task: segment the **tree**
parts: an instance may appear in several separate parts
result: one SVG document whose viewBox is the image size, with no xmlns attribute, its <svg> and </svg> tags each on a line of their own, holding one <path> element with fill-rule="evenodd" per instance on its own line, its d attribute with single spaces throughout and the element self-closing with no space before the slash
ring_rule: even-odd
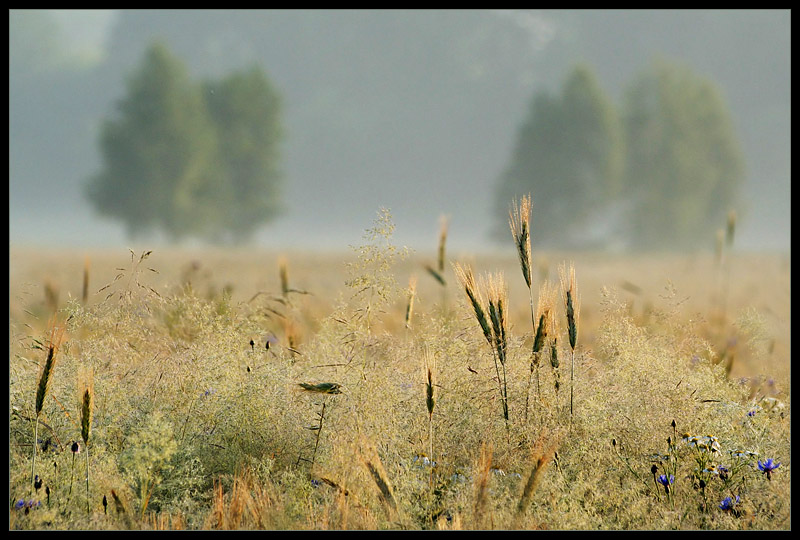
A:
<svg viewBox="0 0 800 540">
<path fill-rule="evenodd" d="M 627 140 L 627 165 L 625 177 L 625 191 L 632 202 L 629 222 L 631 243 L 634 248 L 694 248 L 710 244 L 718 227 L 725 222 L 725 216 L 737 203 L 737 195 L 745 176 L 744 161 L 731 116 L 719 90 L 710 80 L 700 76 L 687 67 L 659 60 L 649 69 L 642 72 L 627 91 L 624 121 Z"/>
<path fill-rule="evenodd" d="M 224 198 L 223 222 L 219 225 L 238 239 L 245 239 L 253 233 L 257 226 L 275 216 L 280 209 L 278 202 L 280 195 L 279 146 L 282 136 L 282 128 L 279 117 L 280 97 L 261 70 L 255 67 L 248 71 L 234 74 L 219 82 L 207 81 L 205 95 L 211 118 L 217 130 L 219 149 L 218 154 L 223 175 L 222 182 L 228 189 L 229 197 Z"/>
<path fill-rule="evenodd" d="M 272 216 L 277 206 L 275 187 L 278 177 L 275 167 L 278 158 L 276 146 L 279 135 L 277 96 L 261 73 L 255 69 L 246 74 L 234 75 L 219 83 L 197 84 L 191 81 L 183 64 L 160 43 L 148 47 L 141 66 L 128 81 L 127 96 L 118 103 L 118 116 L 103 123 L 100 138 L 104 169 L 90 181 L 88 188 L 89 199 L 101 214 L 121 220 L 132 237 L 154 229 L 162 229 L 173 241 L 192 236 L 216 242 L 228 239 L 243 241 L 261 224 Z"/>
<path fill-rule="evenodd" d="M 579 234 L 589 223 L 600 215 L 606 204 L 614 198 L 618 192 L 624 156 L 621 129 L 614 106 L 601 89 L 593 73 L 587 66 L 579 65 L 570 73 L 563 86 L 561 96 L 554 96 L 542 90 L 534 94 L 527 118 L 518 133 L 516 147 L 510 164 L 501 176 L 497 202 L 497 213 L 503 234 L 507 236 L 508 205 L 512 199 L 531 193 L 533 198 L 532 233 L 540 243 L 561 246 L 580 243 L 583 235 Z"/>
</svg>

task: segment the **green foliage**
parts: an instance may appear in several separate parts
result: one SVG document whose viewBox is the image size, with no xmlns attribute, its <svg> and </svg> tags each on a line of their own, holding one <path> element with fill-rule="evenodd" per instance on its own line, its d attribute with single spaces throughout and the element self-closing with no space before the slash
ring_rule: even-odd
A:
<svg viewBox="0 0 800 540">
<path fill-rule="evenodd" d="M 644 248 L 659 246 L 672 248 L 699 247 L 709 243 L 719 224 L 724 222 L 729 208 L 736 206 L 738 191 L 744 180 L 744 160 L 729 110 L 717 86 L 710 80 L 696 73 L 687 66 L 669 63 L 662 60 L 640 74 L 630 87 L 626 96 L 625 123 L 627 146 L 626 195 L 635 202 L 629 221 L 637 225 L 630 230 L 633 247 Z"/>
<path fill-rule="evenodd" d="M 395 229 L 390 210 L 381 207 L 372 227 L 366 230 L 363 237 L 365 244 L 352 247 L 358 257 L 356 261 L 348 264 L 349 279 L 344 283 L 353 290 L 353 299 L 366 298 L 366 306 L 357 310 L 359 318 L 363 318 L 367 332 L 371 329 L 373 311 L 383 309 L 400 291 L 392 270 L 393 265 L 407 256 L 408 248 L 399 248 L 392 243 L 392 237 Z"/>
<path fill-rule="evenodd" d="M 172 425 L 158 412 L 149 416 L 146 422 L 127 438 L 125 451 L 120 455 L 120 466 L 131 479 L 138 492 L 140 504 L 140 512 L 144 514 L 154 491 L 169 473 L 171 468 L 170 461 L 177 450 L 178 444 L 174 437 Z"/>
<path fill-rule="evenodd" d="M 564 244 L 571 241 L 570 231 L 581 231 L 587 224 L 587 219 L 593 216 L 618 194 L 624 156 L 621 129 L 614 106 L 602 90 L 593 72 L 586 65 L 578 65 L 565 81 L 560 95 L 554 96 L 543 90 L 534 94 L 527 117 L 517 136 L 516 146 L 510 164 L 501 177 L 497 198 L 497 214 L 505 227 L 508 201 L 529 193 L 533 193 L 532 231 L 536 231 L 536 242 L 542 245 Z M 504 239 L 507 232 L 501 228 Z M 536 203 L 546 200 L 547 204 Z"/>
<path fill-rule="evenodd" d="M 279 187 L 280 173 L 278 166 L 280 155 L 278 146 L 282 137 L 282 127 L 280 119 L 280 98 L 263 72 L 256 67 L 247 71 L 234 74 L 220 81 L 206 82 L 204 93 L 212 120 L 217 129 L 221 175 L 220 183 L 226 186 L 225 199 L 215 201 L 215 207 L 220 209 L 220 222 L 215 230 L 229 231 L 233 239 L 249 237 L 259 225 L 275 216 L 280 209 L 279 203 L 280 197 Z"/>
<path fill-rule="evenodd" d="M 533 194 L 533 227 L 541 245 L 575 245 L 575 238 L 604 242 L 617 233 L 633 249 L 680 249 L 707 246 L 730 209 L 738 205 L 738 194 L 745 177 L 744 159 L 729 110 L 715 83 L 688 68 L 662 60 L 643 72 L 629 85 L 619 114 L 599 87 L 588 67 L 578 65 L 565 82 L 559 97 L 540 90 L 534 95 L 527 119 L 520 129 L 511 162 L 501 178 L 497 193 L 498 223 L 506 218 L 506 201 L 529 192 Z M 615 223 L 613 215 L 622 210 L 622 223 Z M 599 233 L 592 227 L 602 225 Z M 546 206 L 536 203 L 547 199 Z"/>
<path fill-rule="evenodd" d="M 127 96 L 118 103 L 118 117 L 104 121 L 99 139 L 104 163 L 103 171 L 91 179 L 88 189 L 89 200 L 100 214 L 123 221 L 132 237 L 154 228 L 162 230 L 174 240 L 194 236 L 213 241 L 227 239 L 242 242 L 261 224 L 273 217 L 278 206 L 277 144 L 280 139 L 279 100 L 269 82 L 259 69 L 233 75 L 219 82 L 193 83 L 181 62 L 161 43 L 150 46 L 141 65 L 129 80 Z"/>
</svg>

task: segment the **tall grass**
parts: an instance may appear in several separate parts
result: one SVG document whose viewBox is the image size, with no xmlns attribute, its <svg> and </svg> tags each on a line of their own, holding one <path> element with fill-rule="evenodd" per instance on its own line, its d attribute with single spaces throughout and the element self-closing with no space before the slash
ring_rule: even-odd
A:
<svg viewBox="0 0 800 540">
<path fill-rule="evenodd" d="M 542 273 L 529 287 L 523 261 L 531 261 L 524 235 L 514 235 L 515 254 L 452 263 L 454 283 L 423 282 L 402 289 L 393 285 L 424 262 L 393 266 L 393 247 L 377 232 L 339 274 L 331 266 L 292 260 L 292 282 L 274 271 L 276 259 L 265 259 L 236 287 L 242 300 L 219 287 L 182 287 L 162 265 L 158 273 L 145 271 L 144 259 L 160 263 L 161 254 L 134 257 L 100 303 L 72 301 L 60 308 L 58 325 L 34 331 L 35 319 L 12 306 L 9 433 L 10 529 L 290 529 L 294 530 L 357 529 L 789 529 L 791 525 L 790 396 L 780 381 L 754 389 L 729 377 L 704 336 L 713 327 L 702 317 L 711 307 L 695 297 L 689 314 L 682 297 L 659 297 L 646 282 L 637 285 L 663 311 L 639 317 L 596 264 L 564 263 L 555 283 Z M 293 354 L 281 329 L 288 314 L 297 328 L 302 354 Z M 454 288 L 464 299 L 447 311 L 434 303 L 444 287 Z M 314 277 L 303 303 L 291 290 L 306 274 Z M 76 493 L 69 493 L 77 475 L 69 460 L 86 470 L 86 498 L 78 480 Z M 776 332 L 754 311 L 738 318 Z M 93 257 L 93 272 L 102 277 L 105 267 Z M 347 281 L 350 294 L 330 285 Z M 249 295 L 248 287 L 275 291 Z M 505 280 L 521 270 L 524 280 Z M 70 452 L 70 442 L 87 455 Z M 294 304 L 289 312 L 283 290 Z"/>
</svg>

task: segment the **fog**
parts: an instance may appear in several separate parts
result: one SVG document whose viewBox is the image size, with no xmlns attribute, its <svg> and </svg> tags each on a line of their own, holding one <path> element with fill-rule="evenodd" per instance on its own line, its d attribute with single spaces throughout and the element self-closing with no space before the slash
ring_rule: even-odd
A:
<svg viewBox="0 0 800 540">
<path fill-rule="evenodd" d="M 11 9 L 9 83 L 9 236 L 11 245 L 124 248 L 132 244 L 120 223 L 98 217 L 84 196 L 86 180 L 102 167 L 98 136 L 103 120 L 115 113 L 115 103 L 124 96 L 127 79 L 154 38 L 163 39 L 196 77 L 220 76 L 257 62 L 282 94 L 286 137 L 282 147 L 284 213 L 257 233 L 253 244 L 267 249 L 344 249 L 359 242 L 381 207 L 390 208 L 396 224 L 395 242 L 420 250 L 435 250 L 441 215 L 449 216 L 451 245 L 456 249 L 483 249 L 495 245 L 491 235 L 497 181 L 508 162 L 534 91 L 544 88 L 556 91 L 575 62 L 589 63 L 612 99 L 620 100 L 626 84 L 658 54 L 684 62 L 719 86 L 730 108 L 748 168 L 735 240 L 737 249 L 790 251 L 791 22 L 789 10 L 715 11 L 558 11 L 261 11 L 45 10 L 39 13 Z M 166 242 L 158 234 L 135 242 L 151 248 Z"/>
</svg>

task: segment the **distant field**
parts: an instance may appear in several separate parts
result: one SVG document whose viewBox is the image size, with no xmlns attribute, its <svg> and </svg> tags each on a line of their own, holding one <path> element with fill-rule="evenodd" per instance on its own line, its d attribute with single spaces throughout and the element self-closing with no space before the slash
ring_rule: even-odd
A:
<svg viewBox="0 0 800 540">
<path fill-rule="evenodd" d="M 415 253 L 390 265 L 392 252 L 379 240 L 373 249 L 333 253 L 270 252 L 256 249 L 220 250 L 91 251 L 35 250 L 12 245 L 9 254 L 10 330 L 10 529 L 579 529 L 791 529 L 790 396 L 790 257 L 736 253 L 719 260 L 713 255 L 614 255 L 534 252 L 530 296 L 516 253 L 447 253 L 441 284 L 428 269 L 438 267 L 437 253 Z M 533 355 L 532 302 L 552 316 L 544 349 Z M 486 328 L 451 263 L 474 270 Z M 575 284 L 560 281 L 559 266 L 574 264 Z M 548 279 L 554 287 L 550 303 L 539 301 L 540 286 Z M 55 312 L 63 337 L 49 325 Z M 409 287 L 416 281 L 411 311 Z"/>
<path fill-rule="evenodd" d="M 677 305 L 681 313 L 708 327 L 707 338 L 726 340 L 738 335 L 734 323 L 749 310 L 754 310 L 762 317 L 769 340 L 775 340 L 768 354 L 754 358 L 744 342 L 739 344 L 731 376 L 767 376 L 789 382 L 790 340 L 790 259 L 788 255 L 734 253 L 728 262 L 729 268 L 719 266 L 713 254 L 687 255 L 613 255 L 582 253 L 547 253 L 534 256 L 535 284 L 545 277 L 558 282 L 557 266 L 564 262 L 574 261 L 583 300 L 584 325 L 591 341 L 591 330 L 598 320 L 602 288 L 616 291 L 622 300 L 630 303 L 633 314 L 644 317 L 650 308 L 667 309 Z M 144 281 L 161 292 L 176 291 L 182 283 L 191 282 L 198 295 L 215 295 L 228 286 L 234 302 L 246 302 L 259 292 L 280 293 L 279 259 L 285 258 L 293 286 L 311 294 L 303 302 L 307 312 L 320 318 L 330 313 L 332 304 L 340 293 L 346 293 L 346 264 L 355 258 L 351 251 L 323 253 L 284 252 L 274 253 L 255 248 L 236 250 L 188 250 L 156 249 L 146 263 L 159 273 L 146 272 Z M 12 247 L 10 251 L 10 295 L 12 319 L 19 319 L 23 308 L 35 311 L 44 309 L 46 301 L 44 287 L 48 282 L 58 293 L 60 302 L 81 296 L 85 260 L 90 262 L 89 303 L 100 301 L 104 295 L 97 290 L 112 282 L 119 270 L 131 262 L 128 249 L 77 252 L 54 249 L 46 251 Z M 450 261 L 464 261 L 473 264 L 476 273 L 502 271 L 507 277 L 514 325 L 525 329 L 529 322 L 528 293 L 519 271 L 516 253 L 508 250 L 504 255 L 478 255 L 468 252 L 447 254 Z M 409 258 L 398 263 L 394 271 L 397 284 L 406 288 L 411 274 L 418 275 L 418 309 L 424 311 L 441 302 L 442 289 L 424 268 L 435 264 L 436 254 L 413 253 Z M 446 292 L 449 303 L 461 302 L 463 293 L 448 267 Z M 390 316 L 385 322 L 392 328 L 402 324 L 404 298 L 394 304 L 394 322 Z M 726 325 L 718 326 L 726 272 L 729 280 L 726 307 Z"/>
</svg>

